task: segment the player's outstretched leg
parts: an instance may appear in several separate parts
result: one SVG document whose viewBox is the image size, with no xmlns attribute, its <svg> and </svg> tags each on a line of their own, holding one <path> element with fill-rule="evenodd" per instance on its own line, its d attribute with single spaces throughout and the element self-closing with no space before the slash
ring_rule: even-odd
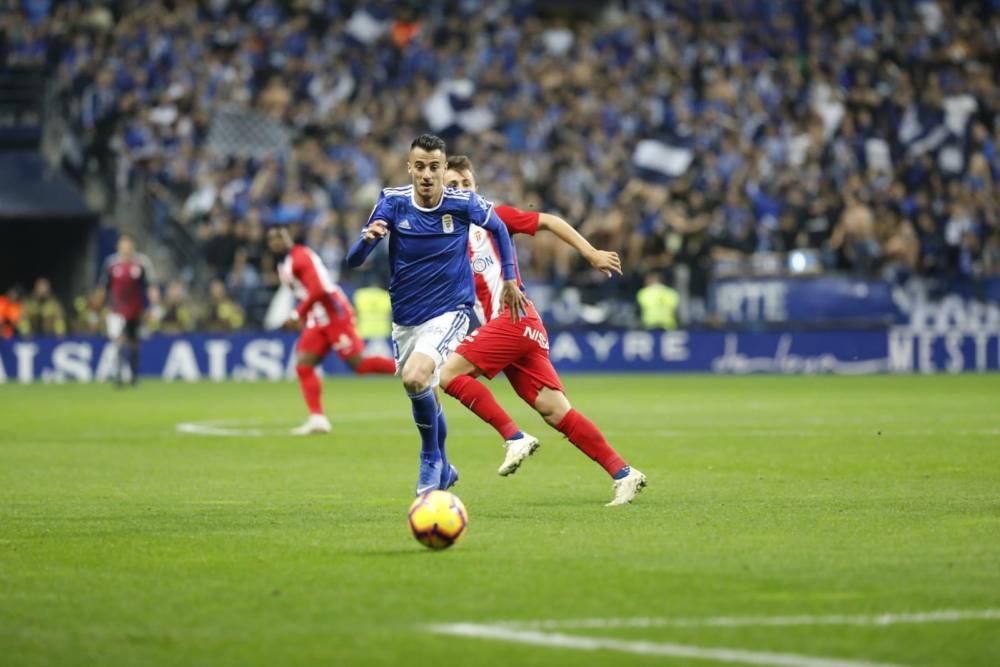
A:
<svg viewBox="0 0 1000 667">
<path fill-rule="evenodd" d="M 438 434 L 438 404 L 431 383 L 435 366 L 435 361 L 425 354 L 414 352 L 406 362 L 402 371 L 403 384 L 411 401 L 413 418 L 421 438 L 420 470 L 416 490 L 416 496 L 439 487 L 442 479 L 443 463 L 439 447 Z"/>
<path fill-rule="evenodd" d="M 478 381 L 475 376 L 479 373 L 478 369 L 460 355 L 452 354 L 441 371 L 441 385 L 445 392 L 458 400 L 481 419 L 492 426 L 504 440 L 506 450 L 505 459 L 497 472 L 502 476 L 510 475 L 515 472 L 524 460 L 528 458 L 539 446 L 538 439 L 521 431 L 515 422 L 502 408 L 487 387 Z"/>
<path fill-rule="evenodd" d="M 358 357 L 356 363 L 350 363 L 351 367 L 354 373 L 361 375 L 366 374 L 386 374 L 391 375 L 396 372 L 396 367 L 394 359 L 390 357 L 380 356 L 370 356 L 368 357 Z"/>
<path fill-rule="evenodd" d="M 630 503 L 646 485 L 645 475 L 638 470 L 631 468 L 607 441 L 596 425 L 582 414 L 572 408 L 564 393 L 547 387 L 540 390 L 534 402 L 534 406 L 541 416 L 581 451 L 604 468 L 614 481 L 614 497 L 608 505 L 612 506 Z"/>
<path fill-rule="evenodd" d="M 321 400 L 322 384 L 316 372 L 315 367 L 321 360 L 317 355 L 299 352 L 296 369 L 303 397 L 309 411 L 309 416 L 304 424 L 292 430 L 293 435 L 304 435 L 329 433 L 332 429 L 330 422 L 323 412 Z"/>
<path fill-rule="evenodd" d="M 379 355 L 363 356 L 366 346 L 364 341 L 358 334 L 352 322 L 340 322 L 329 325 L 327 341 L 333 341 L 331 347 L 355 374 L 396 374 L 396 363 L 393 358 Z"/>
</svg>

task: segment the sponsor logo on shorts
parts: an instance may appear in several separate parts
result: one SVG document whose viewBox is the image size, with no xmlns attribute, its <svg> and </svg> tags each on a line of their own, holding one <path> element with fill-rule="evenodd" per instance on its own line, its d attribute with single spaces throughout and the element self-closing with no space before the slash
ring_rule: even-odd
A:
<svg viewBox="0 0 1000 667">
<path fill-rule="evenodd" d="M 550 348 L 544 332 L 536 330 L 531 327 L 526 326 L 523 333 L 523 336 L 527 337 L 536 342 L 542 349 L 547 350 Z"/>
</svg>

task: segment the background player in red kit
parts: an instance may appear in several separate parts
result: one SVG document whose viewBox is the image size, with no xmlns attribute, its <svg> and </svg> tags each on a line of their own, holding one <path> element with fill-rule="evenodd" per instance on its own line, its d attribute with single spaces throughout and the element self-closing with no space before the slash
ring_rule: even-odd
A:
<svg viewBox="0 0 1000 667">
<path fill-rule="evenodd" d="M 334 282 L 318 255 L 304 244 L 294 244 L 286 227 L 275 226 L 269 229 L 267 238 L 271 252 L 284 258 L 277 269 L 282 282 L 291 287 L 299 301 L 289 320 L 289 327 L 303 330 L 296 347 L 296 370 L 303 396 L 310 414 L 306 422 L 292 431 L 296 435 L 331 432 L 331 424 L 323 412 L 321 400 L 322 385 L 315 369 L 331 349 L 357 374 L 395 374 L 395 363 L 392 358 L 381 356 L 362 357 L 365 345 L 356 330 L 354 311 L 345 294 Z"/>
<path fill-rule="evenodd" d="M 549 425 L 562 433 L 579 449 L 604 468 L 614 480 L 614 497 L 609 506 L 630 503 L 646 484 L 646 478 L 639 470 L 631 468 L 610 445 L 594 423 L 571 407 L 549 358 L 547 333 L 539 316 L 529 301 L 524 314 L 505 311 L 500 300 L 499 262 L 489 236 L 474 228 L 470 234 L 469 247 L 477 295 L 477 313 L 485 324 L 468 335 L 446 362 L 441 372 L 441 387 L 497 430 L 504 439 L 507 450 L 505 459 L 498 472 L 502 475 L 512 474 L 538 446 L 538 439 L 524 433 L 500 406 L 486 386 L 476 380 L 481 374 L 492 380 L 502 370 L 520 397 L 537 411 Z M 609 276 L 614 272 L 621 274 L 620 261 L 616 253 L 597 250 L 564 220 L 553 215 L 522 211 L 508 206 L 497 206 L 495 210 L 510 232 L 534 235 L 538 229 L 548 230 L 579 251 L 594 267 Z M 445 186 L 476 192 L 477 187 L 471 162 L 466 156 L 448 156 Z"/>
<path fill-rule="evenodd" d="M 133 384 L 137 383 L 139 358 L 139 333 L 147 303 L 152 307 L 155 315 L 160 303 L 160 295 L 151 261 L 146 255 L 136 252 L 134 240 L 126 233 L 119 237 L 116 253 L 108 257 L 102 270 L 102 285 L 105 291 L 105 300 L 110 310 L 107 320 L 107 333 L 118 349 L 118 358 L 116 381 L 120 387 L 125 381 L 125 368 L 129 369 L 129 381 Z"/>
</svg>

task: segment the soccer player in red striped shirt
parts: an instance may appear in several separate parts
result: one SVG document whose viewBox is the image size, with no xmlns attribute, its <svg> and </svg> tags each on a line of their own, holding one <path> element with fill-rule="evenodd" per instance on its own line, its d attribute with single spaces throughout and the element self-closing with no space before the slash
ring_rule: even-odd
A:
<svg viewBox="0 0 1000 667">
<path fill-rule="evenodd" d="M 441 372 L 441 387 L 495 429 L 505 441 L 506 457 L 498 471 L 500 475 L 511 475 L 538 446 L 537 438 L 524 433 L 497 402 L 487 387 L 475 379 L 484 375 L 490 380 L 502 371 L 518 395 L 538 412 L 548 424 L 565 435 L 575 446 L 605 469 L 614 481 L 614 498 L 608 505 L 622 505 L 631 502 L 646 484 L 645 475 L 628 465 L 610 445 L 596 425 L 571 406 L 549 357 L 547 333 L 539 316 L 529 300 L 524 313 L 512 315 L 504 309 L 500 296 L 502 290 L 499 257 L 490 236 L 473 227 L 468 241 L 477 297 L 477 313 L 485 324 L 468 335 L 446 362 Z M 582 254 L 594 267 L 610 277 L 613 271 L 621 275 L 621 265 L 617 253 L 597 250 L 564 220 L 551 214 L 523 211 L 507 206 L 497 206 L 495 210 L 511 234 L 522 233 L 533 235 L 540 229 L 550 231 Z M 449 156 L 444 184 L 455 189 L 477 191 L 472 162 L 464 156 Z M 517 270 L 517 280 L 522 290 L 520 275 Z"/>
<path fill-rule="evenodd" d="M 330 433 L 331 425 L 323 410 L 321 401 L 322 385 L 315 369 L 332 349 L 356 374 L 395 374 L 395 361 L 386 356 L 363 356 L 365 344 L 356 331 L 354 310 L 341 288 L 335 283 L 318 255 L 305 245 L 294 243 L 286 227 L 273 225 L 268 231 L 267 238 L 270 251 L 279 257 L 284 256 L 277 269 L 281 280 L 292 289 L 299 301 L 289 320 L 289 327 L 303 330 L 296 346 L 296 370 L 304 399 L 310 413 L 306 422 L 291 432 L 296 435 Z"/>
</svg>

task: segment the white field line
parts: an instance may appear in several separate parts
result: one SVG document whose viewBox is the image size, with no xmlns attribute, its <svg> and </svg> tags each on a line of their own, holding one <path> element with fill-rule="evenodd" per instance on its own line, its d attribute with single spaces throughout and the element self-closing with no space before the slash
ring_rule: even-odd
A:
<svg viewBox="0 0 1000 667">
<path fill-rule="evenodd" d="M 211 419 L 176 423 L 175 429 L 177 432 L 198 435 L 221 436 L 227 437 L 242 436 L 258 436 L 286 434 L 297 425 L 284 418 L 233 418 L 231 419 Z M 370 412 L 332 416 L 333 423 L 360 422 L 386 418 L 383 413 Z"/>
<path fill-rule="evenodd" d="M 592 629 L 682 627 L 734 627 L 779 626 L 842 625 L 871 626 L 888 626 L 902 624 L 919 624 L 976 620 L 1000 620 L 1000 609 L 979 610 L 942 610 L 913 613 L 889 613 L 873 615 L 835 615 L 819 616 L 807 615 L 785 616 L 734 617 L 680 618 L 607 618 L 519 621 L 500 621 L 493 625 L 511 628 L 540 629 Z"/>
<path fill-rule="evenodd" d="M 791 429 L 758 428 L 748 427 L 722 428 L 707 425 L 703 428 L 689 429 L 677 429 L 637 428 L 624 430 L 611 428 L 603 431 L 608 436 L 651 436 L 680 438 L 685 437 L 714 437 L 718 436 L 790 438 L 814 438 L 818 437 L 833 438 L 841 438 L 845 436 L 923 436 L 940 435 L 946 432 L 950 435 L 971 436 L 1000 436 L 1000 428 L 962 429 L 931 428 L 923 429 L 896 429 L 875 425 L 865 428 L 853 427 L 832 431 L 813 430 L 801 428 Z"/>
<path fill-rule="evenodd" d="M 181 422 L 176 425 L 176 432 L 198 435 L 221 436 L 261 436 L 265 434 L 264 430 L 253 428 L 234 428 L 218 426 L 203 422 Z M 282 429 L 286 432 L 290 429 Z"/>
<path fill-rule="evenodd" d="M 605 650 L 642 655 L 651 655 L 740 664 L 763 665 L 774 667 L 902 667 L 886 663 L 809 656 L 787 653 L 779 653 L 729 648 L 710 648 L 680 644 L 591 637 L 515 629 L 493 625 L 459 623 L 430 626 L 430 630 L 435 633 L 479 639 L 494 640 L 549 647 L 590 651 Z"/>
</svg>

